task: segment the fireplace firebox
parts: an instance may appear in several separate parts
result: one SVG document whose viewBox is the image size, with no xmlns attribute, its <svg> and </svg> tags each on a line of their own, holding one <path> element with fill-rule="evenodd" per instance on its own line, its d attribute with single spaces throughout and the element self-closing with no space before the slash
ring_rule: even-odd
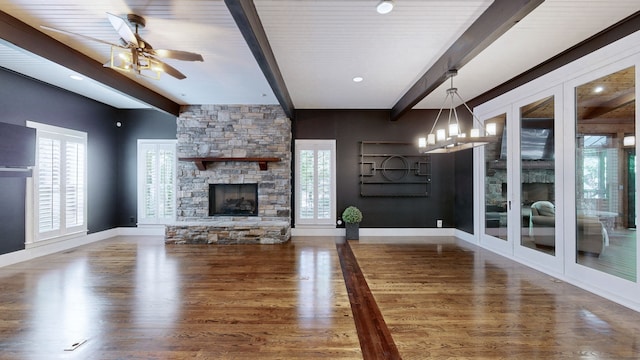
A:
<svg viewBox="0 0 640 360">
<path fill-rule="evenodd" d="M 257 184 L 209 184 L 209 216 L 258 216 L 258 188 Z"/>
</svg>

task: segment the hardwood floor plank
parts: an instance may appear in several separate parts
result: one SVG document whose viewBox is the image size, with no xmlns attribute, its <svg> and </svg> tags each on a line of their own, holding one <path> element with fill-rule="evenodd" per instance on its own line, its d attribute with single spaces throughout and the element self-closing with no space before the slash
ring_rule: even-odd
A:
<svg viewBox="0 0 640 360">
<path fill-rule="evenodd" d="M 383 359 L 401 359 L 400 355 L 382 315 L 370 291 L 366 281 L 350 248 L 349 242 L 341 242 L 336 245 L 346 286 L 349 296 L 355 324 L 357 329 L 364 360 Z"/>
<path fill-rule="evenodd" d="M 352 249 L 401 354 L 404 359 L 537 359 L 640 359 L 640 314 L 570 285 L 563 283 L 517 263 L 463 242 L 459 244 L 366 244 L 362 241 L 351 243 Z"/>
<path fill-rule="evenodd" d="M 195 246 L 165 245 L 161 239 L 116 238 L 0 269 L 0 359 L 362 359 L 361 352 L 333 239 L 298 240 L 282 245 Z M 62 349 L 80 339 L 88 340 L 76 350 L 68 353 Z"/>
</svg>

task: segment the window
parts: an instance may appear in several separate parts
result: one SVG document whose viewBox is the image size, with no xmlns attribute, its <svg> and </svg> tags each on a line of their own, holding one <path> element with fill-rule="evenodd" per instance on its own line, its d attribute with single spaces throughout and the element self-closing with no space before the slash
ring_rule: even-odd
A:
<svg viewBox="0 0 640 360">
<path fill-rule="evenodd" d="M 27 205 L 31 225 L 27 232 L 28 236 L 27 243 L 58 238 L 65 236 L 79 234 L 85 234 L 87 230 L 86 217 L 86 202 L 87 196 L 86 175 L 87 161 L 86 157 L 87 133 L 33 122 L 27 122 L 27 126 L 36 129 L 36 164 L 29 188 L 31 201 Z"/>
<path fill-rule="evenodd" d="M 334 222 L 336 218 L 335 201 L 335 140 L 296 140 L 295 144 L 296 150 L 296 226 L 335 226 Z"/>
<path fill-rule="evenodd" d="M 138 140 L 138 220 L 138 224 L 162 224 L 175 219 L 176 210 L 175 206 L 176 200 L 175 196 L 176 162 L 176 140 Z"/>
</svg>

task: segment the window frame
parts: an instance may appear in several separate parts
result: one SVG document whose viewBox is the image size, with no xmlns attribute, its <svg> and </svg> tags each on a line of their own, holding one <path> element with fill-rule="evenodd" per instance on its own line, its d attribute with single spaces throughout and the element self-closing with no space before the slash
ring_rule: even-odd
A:
<svg viewBox="0 0 640 360">
<path fill-rule="evenodd" d="M 163 225 L 175 221 L 177 214 L 177 208 L 176 210 L 177 201 L 177 140 L 173 139 L 138 139 L 137 144 L 137 225 Z M 157 216 L 151 217 L 146 216 L 144 209 L 145 199 L 145 179 L 146 171 L 143 147 L 154 147 L 156 152 L 161 149 L 166 149 L 170 148 L 173 153 L 174 160 L 172 169 L 173 175 L 173 215 L 166 217 L 161 217 Z M 157 198 L 154 206 L 158 207 L 159 202 Z M 155 186 L 159 186 L 157 182 Z"/>
<path fill-rule="evenodd" d="M 336 140 L 312 139 L 297 139 L 295 142 L 295 190 L 295 226 L 299 228 L 307 227 L 308 228 L 335 228 L 335 222 L 337 218 L 336 201 Z M 317 216 L 317 199 L 314 205 L 314 216 L 312 219 L 306 218 L 302 218 L 300 213 L 302 209 L 301 202 L 301 177 L 299 173 L 301 169 L 301 151 L 314 151 L 314 158 L 317 159 L 317 153 L 319 150 L 330 151 L 330 177 L 329 192 L 330 200 L 329 211 L 330 213 L 327 219 L 319 219 Z M 317 185 L 318 181 L 317 176 L 318 175 L 314 175 L 314 186 L 317 195 Z M 317 174 L 317 161 L 314 168 L 316 174 Z"/>
<path fill-rule="evenodd" d="M 25 243 L 26 247 L 65 240 L 86 235 L 88 230 L 87 219 L 88 195 L 87 176 L 88 154 L 88 136 L 86 132 L 31 121 L 27 121 L 25 126 L 36 129 L 36 164 L 33 170 L 33 176 L 27 179 L 26 216 L 26 234 Z M 82 170 L 81 177 L 82 183 L 80 187 L 82 194 L 81 204 L 82 208 L 81 212 L 82 222 L 77 225 L 67 227 L 65 192 L 60 191 L 59 198 L 60 206 L 58 219 L 59 225 L 58 229 L 44 232 L 39 232 L 39 198 L 40 194 L 39 189 L 40 151 L 39 146 L 42 138 L 61 140 L 59 155 L 61 159 L 65 159 L 65 144 L 69 142 L 81 144 L 83 148 Z M 60 170 L 60 189 L 67 189 L 67 181 L 65 177 L 67 163 L 62 160 Z"/>
</svg>

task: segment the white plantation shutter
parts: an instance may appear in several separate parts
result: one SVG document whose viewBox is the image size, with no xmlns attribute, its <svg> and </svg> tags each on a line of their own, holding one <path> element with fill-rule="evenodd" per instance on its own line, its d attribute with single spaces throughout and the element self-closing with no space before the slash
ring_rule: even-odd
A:
<svg viewBox="0 0 640 360">
<path fill-rule="evenodd" d="M 138 140 L 138 222 L 142 224 L 162 224 L 174 219 L 176 212 L 175 206 L 176 166 L 176 140 Z"/>
<path fill-rule="evenodd" d="M 83 132 L 32 122 L 26 122 L 28 126 L 36 129 L 37 145 L 36 165 L 33 178 L 33 206 L 29 205 L 29 212 L 34 214 L 32 241 L 46 240 L 78 233 L 86 232 L 86 161 L 86 151 L 87 135 Z"/>
<path fill-rule="evenodd" d="M 315 212 L 314 208 L 315 206 L 315 179 L 314 175 L 315 171 L 315 155 L 313 150 L 299 150 L 299 161 L 300 167 L 298 170 L 298 175 L 300 176 L 299 183 L 299 207 L 298 212 L 300 219 L 313 219 Z"/>
<path fill-rule="evenodd" d="M 158 216 L 166 219 L 174 217 L 175 211 L 175 196 L 174 192 L 175 184 L 175 150 L 159 149 L 160 171 L 158 181 L 159 193 Z"/>
<path fill-rule="evenodd" d="M 39 196 L 37 200 L 38 208 L 38 232 L 41 233 L 55 231 L 60 228 L 60 212 L 61 170 L 60 151 L 61 145 L 59 140 L 42 137 L 38 139 L 38 170 L 37 177 L 38 185 L 37 192 Z"/>
<path fill-rule="evenodd" d="M 157 197 L 157 190 L 155 182 L 156 176 L 156 170 L 157 164 L 155 147 L 151 146 L 144 150 L 145 158 L 144 166 L 145 170 L 144 181 L 145 181 L 144 190 L 144 195 L 143 218 L 148 219 L 155 218 L 157 215 L 156 211 Z"/>
<path fill-rule="evenodd" d="M 85 198 L 84 194 L 85 182 L 84 173 L 85 175 L 85 146 L 81 143 L 67 141 L 66 146 L 65 160 L 66 174 L 65 183 L 66 227 L 69 228 L 82 225 L 84 222 L 84 208 Z"/>
<path fill-rule="evenodd" d="M 295 146 L 296 150 L 296 226 L 335 226 L 336 215 L 335 192 L 335 140 L 296 140 Z"/>
</svg>

